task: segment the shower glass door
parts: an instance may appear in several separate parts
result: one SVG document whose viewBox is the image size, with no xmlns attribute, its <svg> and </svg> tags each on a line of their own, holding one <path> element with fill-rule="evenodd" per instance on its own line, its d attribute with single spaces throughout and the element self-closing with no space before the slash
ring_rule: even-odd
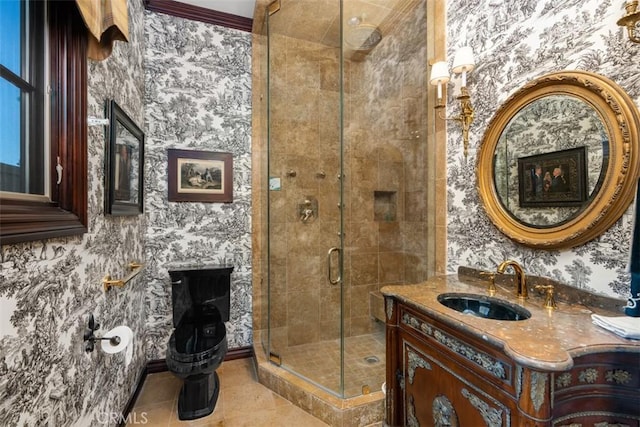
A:
<svg viewBox="0 0 640 427">
<path fill-rule="evenodd" d="M 385 378 L 384 311 L 379 289 L 387 285 L 419 282 L 427 278 L 426 149 L 426 27 L 425 0 L 393 0 L 369 2 L 350 0 L 282 0 L 271 5 L 268 23 L 268 333 L 267 346 L 272 362 L 341 397 L 351 397 L 379 390 Z"/>
<path fill-rule="evenodd" d="M 273 4 L 268 19 L 268 93 L 269 141 L 268 145 L 269 205 L 269 348 L 271 360 L 334 393 L 341 394 L 342 281 L 341 262 L 341 176 L 340 21 L 340 0 L 287 1 Z"/>
</svg>

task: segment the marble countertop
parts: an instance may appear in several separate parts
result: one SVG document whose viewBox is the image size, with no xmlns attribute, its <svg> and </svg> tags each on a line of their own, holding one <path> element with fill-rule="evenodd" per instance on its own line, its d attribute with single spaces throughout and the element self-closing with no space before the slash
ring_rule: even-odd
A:
<svg viewBox="0 0 640 427">
<path fill-rule="evenodd" d="M 486 281 L 454 274 L 443 276 L 437 276 L 419 284 L 386 286 L 381 289 L 383 295 L 393 297 L 456 329 L 502 348 L 507 355 L 524 366 L 551 371 L 562 371 L 573 367 L 573 357 L 591 353 L 615 351 L 628 351 L 640 353 L 640 341 L 626 339 L 593 324 L 591 318 L 592 313 L 608 316 L 621 316 L 621 313 L 579 303 L 557 302 L 558 308 L 554 310 L 549 310 L 543 307 L 544 298 L 533 292 L 529 292 L 529 298 L 523 302 L 518 300 L 514 287 L 508 287 L 496 282 L 497 292 L 492 296 L 524 307 L 532 313 L 529 319 L 517 321 L 507 321 L 488 319 L 472 316 L 458 312 L 439 303 L 437 299 L 438 294 L 449 292 L 471 293 L 488 296 Z"/>
</svg>

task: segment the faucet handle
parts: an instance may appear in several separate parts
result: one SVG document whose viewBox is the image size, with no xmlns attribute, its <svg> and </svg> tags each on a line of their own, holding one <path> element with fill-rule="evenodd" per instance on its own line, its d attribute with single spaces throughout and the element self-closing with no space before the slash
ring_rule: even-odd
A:
<svg viewBox="0 0 640 427">
<path fill-rule="evenodd" d="M 537 285 L 533 288 L 540 293 L 544 293 L 545 295 L 544 307 L 548 309 L 557 309 L 555 298 L 555 289 L 553 285 Z"/>
<path fill-rule="evenodd" d="M 488 289 L 487 290 L 490 296 L 494 296 L 497 291 L 497 290 L 495 286 L 495 274 L 497 273 L 491 272 L 480 271 L 480 275 L 484 277 L 487 277 L 489 281 Z"/>
</svg>

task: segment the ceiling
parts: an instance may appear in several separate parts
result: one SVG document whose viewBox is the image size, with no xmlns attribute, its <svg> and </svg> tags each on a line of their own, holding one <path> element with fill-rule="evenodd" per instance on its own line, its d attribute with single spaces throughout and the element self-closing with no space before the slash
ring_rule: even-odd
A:
<svg viewBox="0 0 640 427">
<path fill-rule="evenodd" d="M 249 18 L 253 18 L 255 4 L 255 0 L 178 0 L 182 3 L 185 3 L 213 10 L 228 13 L 234 15 L 241 16 Z"/>
<path fill-rule="evenodd" d="M 350 19 L 356 18 L 371 26 L 379 28 L 383 36 L 390 32 L 396 25 L 400 17 L 409 11 L 414 10 L 416 6 L 424 0 L 315 0 L 311 1 L 291 0 L 280 0 L 280 7 L 275 15 L 276 22 L 280 22 L 277 32 L 288 37 L 322 43 L 327 46 L 332 46 L 336 47 L 340 45 L 340 31 L 341 25 L 339 17 L 342 9 L 343 21 L 341 26 L 347 30 L 351 28 L 348 23 Z M 247 18 L 253 19 L 256 6 L 263 11 L 274 0 L 173 0 L 175 1 Z M 253 21 L 254 31 L 263 25 L 262 19 L 265 13 L 257 13 L 258 22 Z"/>
<path fill-rule="evenodd" d="M 381 31 L 383 37 L 394 31 L 399 21 L 425 0 L 345 0 L 341 2 L 337 0 L 317 0 L 311 1 L 289 0 L 281 0 L 281 8 L 269 18 L 274 24 L 273 32 L 289 37 L 323 44 L 327 46 L 339 47 L 341 43 L 341 25 L 344 30 L 345 38 L 345 48 L 349 48 L 348 33 L 355 28 L 350 22 L 354 19 L 360 24 L 377 28 Z M 342 14 L 342 23 L 339 21 Z"/>
</svg>

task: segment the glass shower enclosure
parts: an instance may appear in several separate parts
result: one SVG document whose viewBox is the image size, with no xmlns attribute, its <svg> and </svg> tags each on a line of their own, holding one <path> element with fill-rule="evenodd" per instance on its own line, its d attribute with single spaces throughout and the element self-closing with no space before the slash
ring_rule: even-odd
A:
<svg viewBox="0 0 640 427">
<path fill-rule="evenodd" d="M 268 7 L 267 85 L 268 169 L 267 211 L 268 331 L 261 338 L 271 361 L 339 397 L 347 398 L 379 390 L 385 377 L 384 308 L 379 289 L 384 286 L 424 281 L 428 275 L 427 232 L 427 128 L 426 105 L 427 45 L 425 0 L 279 0 Z"/>
</svg>

